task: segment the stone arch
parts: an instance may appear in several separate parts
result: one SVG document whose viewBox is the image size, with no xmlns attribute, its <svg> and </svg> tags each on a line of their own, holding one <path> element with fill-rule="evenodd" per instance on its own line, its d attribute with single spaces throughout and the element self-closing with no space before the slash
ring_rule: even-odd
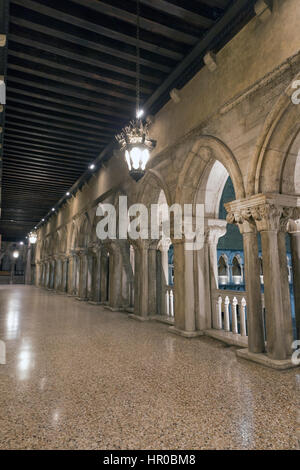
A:
<svg viewBox="0 0 300 470">
<path fill-rule="evenodd" d="M 151 204 L 156 204 L 159 199 L 160 194 L 163 189 L 168 205 L 171 206 L 172 204 L 172 198 L 168 186 L 159 172 L 152 169 L 150 169 L 146 174 L 142 181 L 144 182 L 141 184 L 140 189 L 137 196 L 137 201 L 142 203 L 148 206 Z"/>
<path fill-rule="evenodd" d="M 90 218 L 87 212 L 80 217 L 80 218 L 78 230 L 78 241 L 77 246 L 81 248 L 86 248 L 88 245 L 91 238 L 91 225 Z"/>
<path fill-rule="evenodd" d="M 285 166 L 293 148 L 294 143 L 300 131 L 300 106 L 292 103 L 292 95 L 296 91 L 293 87 L 293 83 L 300 78 L 299 73 L 281 96 L 269 114 L 257 142 L 256 149 L 250 168 L 247 186 L 247 195 L 251 195 L 261 193 L 281 193 L 283 189 L 283 178 Z"/>
<path fill-rule="evenodd" d="M 69 246 L 70 250 L 74 250 L 76 245 L 77 233 L 77 225 L 75 221 L 73 220 L 71 224 L 70 231 L 70 237 Z"/>
<path fill-rule="evenodd" d="M 175 198 L 175 202 L 182 204 L 187 203 L 195 203 L 197 196 L 202 189 L 203 196 L 205 193 L 210 174 L 216 162 L 219 161 L 219 168 L 223 167 L 227 173 L 225 176 L 231 176 L 237 199 L 243 199 L 245 196 L 245 192 L 242 175 L 241 171 L 235 158 L 231 151 L 222 141 L 215 137 L 203 135 L 197 137 L 191 149 L 186 157 L 183 167 L 179 175 Z M 222 177 L 222 186 L 219 192 L 222 194 L 222 187 L 224 188 L 227 178 Z"/>
</svg>

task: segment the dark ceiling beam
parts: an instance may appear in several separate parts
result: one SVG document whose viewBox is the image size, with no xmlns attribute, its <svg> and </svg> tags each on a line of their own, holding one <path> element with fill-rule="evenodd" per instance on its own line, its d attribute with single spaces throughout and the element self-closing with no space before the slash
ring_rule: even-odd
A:
<svg viewBox="0 0 300 470">
<path fill-rule="evenodd" d="M 67 183 L 68 181 L 73 182 L 73 175 L 80 174 L 80 170 L 75 171 L 74 169 L 72 172 L 72 176 L 70 171 L 61 169 L 59 167 L 55 168 L 52 168 L 52 171 L 49 169 L 41 167 L 37 168 L 31 164 L 30 171 L 30 176 L 34 175 L 43 177 L 46 176 L 47 178 L 52 177 L 56 180 L 56 178 Z M 21 174 L 25 171 L 28 170 L 28 166 L 25 164 L 20 163 L 22 162 L 17 162 L 10 160 L 10 162 L 6 164 L 3 169 L 6 173 L 12 171 Z"/>
<path fill-rule="evenodd" d="M 51 186 L 55 187 L 56 185 L 62 187 L 66 187 L 66 191 L 70 185 L 71 185 L 73 180 L 67 181 L 63 178 L 56 177 L 54 182 L 49 180 L 49 176 L 47 175 L 43 177 L 41 176 L 37 176 L 33 174 L 31 175 L 24 175 L 24 172 L 16 170 L 7 170 L 3 169 L 3 174 L 6 178 L 10 177 L 15 179 L 15 181 L 20 181 L 25 182 L 29 184 L 33 181 L 35 181 L 45 185 L 46 186 Z"/>
<path fill-rule="evenodd" d="M 42 123 L 38 120 L 34 120 L 37 122 L 30 122 L 32 123 L 25 122 L 22 118 L 18 118 L 15 114 L 12 119 L 8 116 L 6 120 L 6 124 L 15 127 L 20 126 L 18 127 L 29 129 L 37 130 L 42 132 L 49 133 L 54 136 L 59 135 L 57 136 L 69 137 L 75 141 L 80 138 L 82 142 L 90 143 L 89 142 L 97 143 L 102 143 L 102 138 L 95 136 L 86 135 L 79 131 L 71 132 L 67 130 L 61 130 L 60 127 L 50 128 L 53 126 L 49 126 L 48 123 Z"/>
<path fill-rule="evenodd" d="M 44 156 L 44 158 L 50 155 L 50 156 L 53 155 L 62 159 L 66 160 L 71 158 L 71 159 L 84 162 L 89 163 L 89 161 L 93 160 L 92 155 L 91 157 L 87 156 L 81 156 L 73 155 L 73 156 L 58 152 L 52 152 L 49 150 L 45 151 L 41 149 L 40 150 L 31 148 L 29 153 L 29 149 L 25 148 L 23 149 L 19 146 L 14 144 L 6 143 L 4 149 L 4 154 L 8 149 L 9 151 L 13 150 L 16 154 L 16 152 L 20 152 L 20 154 L 29 155 L 31 151 L 39 156 Z"/>
<path fill-rule="evenodd" d="M 40 25 L 24 19 L 11 16 L 10 20 L 12 24 L 23 27 L 35 32 L 39 32 L 46 35 L 67 41 L 85 48 L 101 52 L 110 57 L 116 57 L 136 64 L 136 53 L 133 49 L 132 54 L 122 50 L 122 45 L 120 44 L 119 48 L 109 47 L 104 45 L 100 42 L 96 43 L 74 35 L 68 34 L 65 30 L 61 31 L 57 29 L 50 28 L 44 25 Z M 165 65 L 157 60 L 156 61 L 145 58 L 141 55 L 140 60 L 140 64 L 166 73 L 170 73 L 172 65 L 174 66 L 174 62 Z M 164 58 L 165 62 L 168 59 Z M 105 57 L 103 57 L 103 58 L 105 62 Z"/>
<path fill-rule="evenodd" d="M 67 117 L 62 117 L 57 114 L 51 114 L 51 111 L 46 111 L 42 113 L 33 110 L 31 106 L 22 107 L 24 105 L 14 106 L 9 105 L 9 116 L 11 111 L 18 113 L 18 118 L 22 114 L 29 116 L 36 116 L 43 119 L 52 121 L 52 119 L 56 123 L 62 123 L 60 122 L 74 124 L 83 127 L 82 132 L 86 132 L 90 134 L 93 132 L 88 129 L 96 129 L 94 130 L 100 133 L 97 135 L 108 135 L 113 133 L 112 129 L 107 128 L 103 126 L 99 126 L 99 125 L 87 122 L 87 120 L 80 119 L 71 119 Z M 63 112 L 59 113 L 64 116 Z M 106 134 L 103 133 L 106 131 Z"/>
<path fill-rule="evenodd" d="M 26 131 L 21 133 L 15 130 L 12 133 L 7 127 L 5 130 L 5 141 L 12 141 L 15 139 L 21 142 L 25 141 L 36 143 L 39 145 L 46 146 L 53 149 L 62 150 L 62 149 L 68 151 L 73 154 L 79 153 L 80 154 L 86 152 L 87 155 L 91 155 L 99 153 L 99 146 L 95 148 L 95 147 L 89 149 L 87 148 L 78 147 L 77 145 L 69 145 L 64 142 L 60 142 L 56 139 L 52 140 L 48 140 L 46 136 L 41 136 L 39 137 L 29 133 L 29 131 L 26 135 Z M 82 152 L 77 152 L 79 148 Z"/>
<path fill-rule="evenodd" d="M 20 163 L 27 165 L 26 167 L 28 170 L 28 165 L 38 168 L 39 167 L 47 169 L 52 171 L 56 169 L 56 168 L 63 169 L 67 172 L 76 172 L 76 173 L 84 171 L 86 169 L 86 165 L 83 162 L 82 164 L 69 161 L 67 162 L 63 160 L 55 159 L 51 160 L 48 156 L 46 163 L 44 159 L 37 158 L 31 157 L 27 157 L 23 155 L 21 159 L 19 154 L 18 155 L 13 152 L 6 151 L 5 154 L 6 160 L 5 164 L 9 165 L 12 162 L 19 164 Z"/>
<path fill-rule="evenodd" d="M 35 147 L 39 149 L 49 149 L 54 151 L 63 152 L 66 156 L 68 155 L 71 157 L 77 155 L 83 158 L 88 158 L 92 159 L 96 157 L 99 152 L 95 152 L 83 153 L 77 150 L 69 149 L 62 146 L 53 145 L 53 142 L 51 145 L 47 144 L 42 141 L 37 142 L 33 139 L 25 139 L 21 137 L 15 136 L 10 136 L 5 133 L 4 144 L 5 148 L 7 144 L 16 144 L 22 149 L 27 147 L 32 148 L 30 147 Z"/>
<path fill-rule="evenodd" d="M 60 143 L 73 143 L 76 148 L 82 148 L 82 150 L 88 150 L 95 151 L 99 149 L 105 142 L 105 140 L 99 140 L 94 144 L 91 142 L 84 142 L 80 139 L 73 138 L 67 135 L 64 137 L 58 136 L 57 134 L 53 133 L 47 129 L 37 128 L 39 132 L 35 132 L 36 128 L 28 126 L 24 126 L 20 124 L 12 124 L 6 123 L 5 129 L 5 133 L 10 132 L 15 135 L 24 134 L 31 136 L 36 136 L 46 140 L 48 139 L 55 142 Z M 32 130 L 25 130 L 30 129 Z"/>
<path fill-rule="evenodd" d="M 141 0 L 141 3 L 163 12 L 181 19 L 185 21 L 193 24 L 198 27 L 207 29 L 211 27 L 214 22 L 210 19 L 204 16 L 195 13 L 187 9 L 172 3 L 171 4 L 165 0 Z"/>
<path fill-rule="evenodd" d="M 54 46 L 44 42 L 32 39 L 32 37 L 25 37 L 18 32 L 10 32 L 10 39 L 17 43 L 27 45 L 43 51 L 45 51 L 75 60 L 79 63 L 93 65 L 101 69 L 115 72 L 122 75 L 135 78 L 136 74 L 134 67 L 132 69 L 119 66 L 120 61 L 115 61 L 110 63 L 106 62 L 105 63 L 100 60 L 97 54 L 79 54 L 77 49 L 78 48 L 64 45 L 64 48 L 60 48 L 58 43 Z M 141 72 L 141 79 L 146 82 L 159 84 L 161 81 L 158 74 L 154 74 L 152 75 L 142 71 Z"/>
<path fill-rule="evenodd" d="M 24 47 L 22 49 L 31 53 L 22 52 L 14 49 L 14 43 L 10 41 L 10 48 L 8 52 L 8 57 L 14 57 L 34 63 L 43 64 L 43 65 L 65 71 L 75 75 L 79 75 L 98 81 L 121 88 L 136 91 L 136 84 L 135 80 L 129 81 L 128 77 L 125 82 L 125 76 L 120 77 L 115 74 L 104 75 L 101 70 L 98 70 L 86 64 L 84 70 L 78 62 L 64 58 L 62 59 L 58 56 L 44 52 L 42 56 L 37 56 L 37 51 L 32 48 Z M 150 94 L 153 92 L 153 87 L 141 83 L 141 93 Z"/>
<path fill-rule="evenodd" d="M 39 82 L 39 78 L 46 79 L 43 82 L 49 90 L 66 95 L 73 96 L 85 101 L 89 101 L 103 105 L 102 112 L 104 114 L 113 115 L 118 113 L 118 109 L 125 110 L 120 113 L 124 115 L 126 110 L 131 106 L 131 103 L 122 102 L 119 97 L 113 99 L 102 94 L 93 91 L 86 89 L 89 87 L 83 87 L 81 83 L 76 84 L 62 78 L 58 78 L 54 75 L 43 73 L 33 70 L 27 69 L 24 67 L 15 66 L 14 64 L 8 64 L 8 71 L 15 71 L 11 74 L 15 80 L 22 77 L 29 78 L 33 86 Z M 76 90 L 79 88 L 84 90 L 84 93 Z M 115 110 L 110 108 L 118 108 Z M 136 100 L 129 100 L 133 102 Z M 69 86 L 66 85 L 67 82 Z"/>
<path fill-rule="evenodd" d="M 197 41 L 197 37 L 177 30 L 170 27 L 149 19 L 142 17 L 141 16 L 140 23 L 141 28 L 161 36 L 164 36 L 175 41 L 184 43 L 188 45 L 192 45 Z M 99 0 L 86 2 L 86 0 L 74 0 L 72 2 L 89 9 L 91 9 L 97 12 L 129 23 L 136 26 L 136 14 L 110 5 Z M 67 14 L 63 12 L 63 8 L 55 9 L 42 5 L 30 0 L 12 0 L 13 3 L 20 5 L 24 7 L 51 17 L 53 15 L 59 15 L 58 18 L 64 21 L 69 20 L 69 22 L 74 20 L 69 14 L 67 19 Z M 80 19 L 83 15 L 78 14 L 77 19 L 77 26 L 81 26 L 78 23 L 78 16 Z M 60 1 L 60 6 L 63 7 L 63 6 Z"/>
<path fill-rule="evenodd" d="M 222 9 L 224 9 L 228 7 L 231 1 L 232 0 L 193 0 L 200 4 L 204 4 L 203 3 L 209 6 L 210 7 L 216 7 Z"/>
<path fill-rule="evenodd" d="M 96 22 L 97 23 L 89 21 L 82 17 L 82 15 L 76 16 L 48 7 L 47 8 L 48 17 L 49 16 L 53 18 L 84 29 L 88 31 L 93 31 L 93 32 L 113 40 L 122 42 L 136 47 L 136 39 L 135 35 L 126 34 L 118 28 L 113 29 L 105 27 Z M 183 56 L 181 52 L 164 47 L 160 36 L 158 39 L 157 44 L 153 43 L 153 39 L 148 41 L 144 40 L 144 34 L 140 41 L 140 45 L 142 49 L 155 53 L 162 56 L 168 57 L 174 60 L 178 61 L 182 60 Z M 23 4 L 24 8 L 28 6 L 28 2 L 18 2 L 12 0 L 12 3 L 15 3 L 19 5 Z M 38 11 L 45 16 L 45 8 L 43 11 Z"/>
<path fill-rule="evenodd" d="M 57 170 L 53 170 L 52 172 L 45 170 L 37 170 L 31 166 L 30 171 L 30 177 L 32 178 L 36 177 L 36 179 L 41 178 L 42 180 L 52 178 L 56 181 L 60 181 L 64 184 L 67 189 L 71 185 L 74 180 L 72 178 L 68 178 L 67 173 Z M 28 167 L 12 163 L 9 166 L 5 167 L 3 171 L 6 175 L 10 173 L 16 175 L 18 174 L 22 176 Z M 75 175 L 80 173 L 76 171 Z"/>
<path fill-rule="evenodd" d="M 70 170 L 74 169 L 75 171 L 84 170 L 89 162 L 86 160 L 79 160 L 69 159 L 58 157 L 51 155 L 47 155 L 46 160 L 44 155 L 33 154 L 19 150 L 5 148 L 5 155 L 8 160 L 13 159 L 17 161 L 22 161 L 30 163 L 34 165 L 37 164 L 53 168 L 57 165 L 62 166 Z"/>
<path fill-rule="evenodd" d="M 95 131 L 90 131 L 89 129 L 71 126 L 65 124 L 61 124 L 61 122 L 71 122 L 64 119 L 58 119 L 56 121 L 53 117 L 48 114 L 37 113 L 31 112 L 27 112 L 19 108 L 13 107 L 10 106 L 7 112 L 8 117 L 13 121 L 16 120 L 22 120 L 32 122 L 41 123 L 50 127 L 61 129 L 71 130 L 79 133 L 80 134 L 84 135 L 84 133 L 91 135 L 97 136 L 105 136 L 109 135 L 109 128 L 106 133 L 100 131 L 95 134 Z M 32 116 L 37 116 L 44 119 L 45 122 L 41 121 L 41 119 L 37 119 Z M 56 122 L 48 122 L 47 119 L 54 119 Z M 14 114 L 18 112 L 18 115 Z M 13 111 L 13 113 L 10 112 Z"/>
<path fill-rule="evenodd" d="M 22 106 L 24 105 L 15 106 L 9 105 L 9 112 L 13 111 L 19 114 L 24 114 L 27 116 L 36 116 L 46 120 L 53 120 L 60 123 L 60 122 L 74 124 L 79 126 L 83 126 L 83 131 L 89 133 L 93 133 L 85 128 L 92 129 L 98 132 L 99 130 L 99 135 L 108 135 L 113 132 L 113 130 L 102 125 L 97 125 L 92 122 L 88 122 L 87 120 L 79 119 L 64 117 L 63 111 L 59 113 L 63 116 L 60 116 L 53 114 L 49 111 L 39 112 L 33 110 L 31 106 Z"/>
<path fill-rule="evenodd" d="M 136 101 L 135 93 L 129 90 L 123 91 L 118 87 L 112 86 L 102 86 L 98 84 L 100 82 L 95 82 L 77 75 L 71 74 L 68 72 L 62 72 L 56 69 L 39 65 L 35 63 L 31 64 L 26 61 L 25 62 L 15 58 L 12 58 L 9 62 L 9 66 L 11 70 L 15 70 L 27 73 L 27 74 L 48 79 L 53 81 L 70 85 L 76 88 L 87 90 L 97 93 L 99 95 L 105 95 L 109 97 L 119 98 L 120 99 L 130 103 Z"/>
<path fill-rule="evenodd" d="M 92 104 L 82 104 L 83 102 L 75 99 L 64 96 L 50 92 L 47 89 L 47 93 L 37 93 L 38 90 L 34 89 L 29 85 L 24 85 L 24 81 L 23 79 L 21 87 L 19 82 L 14 83 L 13 76 L 10 80 L 10 84 L 8 88 L 9 94 L 15 94 L 23 96 L 28 96 L 31 100 L 42 104 L 46 102 L 55 103 L 55 105 L 61 105 L 65 109 L 71 109 L 77 112 L 77 108 L 88 112 L 88 114 L 99 117 L 98 119 L 102 118 L 104 122 L 113 124 L 114 129 L 116 128 L 124 122 L 124 118 L 117 116 L 105 116 L 101 115 L 101 108 L 92 106 Z M 11 85 L 15 84 L 15 86 Z"/>
<path fill-rule="evenodd" d="M 228 9 L 224 15 L 205 35 L 185 58 L 168 77 L 157 89 L 144 105 L 146 109 L 150 109 L 158 99 L 172 88 L 176 82 L 195 60 L 204 55 L 211 43 L 213 43 L 218 35 L 231 23 L 236 16 L 242 12 L 245 8 L 249 8 L 253 2 L 248 0 L 238 0 Z"/>
<path fill-rule="evenodd" d="M 39 108 L 41 110 L 48 110 L 72 116 L 81 117 L 84 119 L 92 119 L 96 122 L 103 122 L 107 123 L 109 122 L 117 126 L 118 124 L 111 120 L 106 119 L 99 114 L 95 114 L 91 111 L 88 113 L 84 113 L 66 106 L 55 106 L 46 104 L 46 96 L 44 101 L 38 100 L 33 98 L 29 99 L 24 99 L 17 97 L 12 93 L 10 93 L 9 98 L 9 103 L 13 102 L 14 103 L 18 103 L 22 104 L 26 106 L 35 107 Z M 21 92 L 20 94 L 22 97 L 23 95 Z M 10 89 L 9 87 L 9 91 L 13 91 Z"/>
</svg>

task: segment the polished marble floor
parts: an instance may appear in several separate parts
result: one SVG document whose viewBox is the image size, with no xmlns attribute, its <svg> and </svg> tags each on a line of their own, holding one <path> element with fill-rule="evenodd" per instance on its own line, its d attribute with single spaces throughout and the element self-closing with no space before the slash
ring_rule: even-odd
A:
<svg viewBox="0 0 300 470">
<path fill-rule="evenodd" d="M 276 371 L 235 358 L 234 349 L 206 337 L 189 340 L 169 333 L 166 325 L 153 322 L 142 323 L 130 319 L 123 313 L 117 313 L 67 297 L 29 286 L 0 286 L 0 339 L 5 340 L 7 347 L 7 365 L 0 365 L 0 449 L 246 449 L 296 449 L 298 445 L 296 430 L 297 424 L 297 389 L 300 385 L 300 370 Z"/>
</svg>

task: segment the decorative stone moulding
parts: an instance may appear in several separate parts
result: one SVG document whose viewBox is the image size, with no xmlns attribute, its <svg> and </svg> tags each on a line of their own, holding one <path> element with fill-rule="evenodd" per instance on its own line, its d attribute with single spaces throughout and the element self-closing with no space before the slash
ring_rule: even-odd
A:
<svg viewBox="0 0 300 470">
<path fill-rule="evenodd" d="M 216 55 L 212 52 L 210 51 L 205 55 L 203 59 L 205 64 L 210 72 L 214 72 L 217 68 L 217 64 Z"/>
<path fill-rule="evenodd" d="M 228 213 L 226 222 L 238 224 L 242 231 L 242 225 L 246 223 L 255 225 L 259 231 L 278 230 L 286 230 L 289 220 L 297 220 L 300 216 L 300 197 L 278 194 L 258 194 L 247 199 L 234 201 L 224 205 Z"/>
<path fill-rule="evenodd" d="M 264 22 L 268 20 L 268 19 L 272 14 L 273 4 L 273 0 L 258 0 L 255 5 L 255 12 L 260 21 Z"/>
<path fill-rule="evenodd" d="M 6 35 L 2 34 L 0 34 L 0 47 L 5 47 L 6 43 Z"/>
<path fill-rule="evenodd" d="M 170 91 L 170 96 L 173 102 L 177 104 L 181 101 L 180 93 L 178 89 L 175 88 Z"/>
</svg>

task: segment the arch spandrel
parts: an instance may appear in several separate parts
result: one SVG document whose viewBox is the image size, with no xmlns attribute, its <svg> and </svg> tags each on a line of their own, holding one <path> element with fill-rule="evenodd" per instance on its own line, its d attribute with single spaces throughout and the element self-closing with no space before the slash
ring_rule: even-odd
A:
<svg viewBox="0 0 300 470">
<path fill-rule="evenodd" d="M 188 203 L 193 203 L 197 202 L 197 196 L 201 187 L 206 188 L 207 181 L 211 170 L 215 162 L 219 161 L 226 170 L 231 178 L 233 183 L 237 199 L 243 199 L 245 196 L 245 192 L 242 175 L 241 171 L 235 158 L 231 151 L 222 141 L 215 137 L 211 136 L 199 136 L 192 146 L 190 151 L 186 156 L 184 164 L 178 178 L 178 184 L 176 190 L 175 201 L 181 204 Z M 223 185 L 226 183 L 223 181 Z"/>
<path fill-rule="evenodd" d="M 256 150 L 251 163 L 247 185 L 247 196 L 262 193 L 279 193 L 283 192 L 283 181 L 284 169 L 294 143 L 300 130 L 300 105 L 297 105 L 292 102 L 292 96 L 295 91 L 294 84 L 296 80 L 300 80 L 300 74 L 298 74 L 278 100 L 266 120 L 262 131 L 257 141 Z"/>
</svg>

